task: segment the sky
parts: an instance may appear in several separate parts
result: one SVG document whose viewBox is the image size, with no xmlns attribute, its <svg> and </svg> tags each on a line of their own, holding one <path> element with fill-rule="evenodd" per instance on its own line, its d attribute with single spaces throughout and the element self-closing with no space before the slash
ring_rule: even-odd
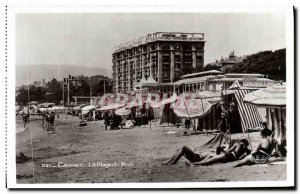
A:
<svg viewBox="0 0 300 194">
<path fill-rule="evenodd" d="M 228 57 L 229 52 L 234 51 L 237 56 L 256 53 L 260 51 L 281 49 L 286 47 L 285 18 L 284 14 L 264 13 L 65 13 L 33 13 L 22 13 L 16 15 L 16 65 L 33 65 L 37 64 L 66 65 L 77 65 L 89 67 L 98 67 L 111 69 L 112 63 L 112 53 L 115 46 L 151 33 L 158 32 L 186 32 L 205 33 L 205 47 L 204 60 L 205 64 L 212 62 L 222 57 Z"/>
</svg>

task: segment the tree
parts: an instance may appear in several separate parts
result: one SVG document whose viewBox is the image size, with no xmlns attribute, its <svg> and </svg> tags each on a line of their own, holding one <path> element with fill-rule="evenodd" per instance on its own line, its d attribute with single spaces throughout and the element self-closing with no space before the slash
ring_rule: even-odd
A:
<svg viewBox="0 0 300 194">
<path fill-rule="evenodd" d="M 27 105 L 29 102 L 34 101 L 43 102 L 43 99 L 44 101 L 46 95 L 46 91 L 45 89 L 41 87 L 37 87 L 33 85 L 30 85 L 27 87 L 24 86 L 17 90 L 16 102 L 21 105 Z"/>
<path fill-rule="evenodd" d="M 258 73 L 266 75 L 269 79 L 280 80 L 286 81 L 286 49 L 281 49 L 273 52 L 271 51 L 265 51 L 261 52 L 251 55 L 247 56 L 247 58 L 242 61 L 243 62 L 238 63 L 229 70 L 229 72 L 236 73 Z"/>
<path fill-rule="evenodd" d="M 52 80 L 47 83 L 46 94 L 45 100 L 48 102 L 52 102 L 59 105 L 62 100 L 62 91 L 63 93 L 62 87 L 62 83 L 58 82 L 54 77 Z"/>
</svg>

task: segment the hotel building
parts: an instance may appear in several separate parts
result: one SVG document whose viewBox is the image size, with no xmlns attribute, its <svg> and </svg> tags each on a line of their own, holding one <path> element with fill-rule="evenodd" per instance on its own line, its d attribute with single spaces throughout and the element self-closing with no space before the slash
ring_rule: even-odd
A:
<svg viewBox="0 0 300 194">
<path fill-rule="evenodd" d="M 191 73 L 194 68 L 196 70 L 204 66 L 204 48 L 205 42 L 203 33 L 190 33 L 168 32 L 157 32 L 139 38 L 118 46 L 114 50 L 112 56 L 113 68 L 113 89 L 114 93 L 131 91 L 136 84 L 149 80 L 156 82 L 159 84 L 168 83 L 173 83 L 182 75 L 190 72 Z"/>
</svg>

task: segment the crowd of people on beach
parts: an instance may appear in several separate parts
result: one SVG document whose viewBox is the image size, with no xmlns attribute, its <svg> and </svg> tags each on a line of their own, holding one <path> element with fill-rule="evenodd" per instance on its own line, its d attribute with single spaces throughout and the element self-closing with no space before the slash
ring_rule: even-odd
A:
<svg viewBox="0 0 300 194">
<path fill-rule="evenodd" d="M 38 112 L 35 114 L 30 114 L 30 112 L 28 111 L 24 111 L 19 115 L 22 117 L 23 123 L 24 128 L 25 128 L 27 123 L 30 123 L 30 116 L 33 115 L 37 115 L 42 117 L 42 128 L 48 130 L 54 130 L 54 125 L 55 117 L 56 115 L 58 119 L 59 118 L 59 114 L 57 112 L 57 114 L 53 111 Z"/>
<path fill-rule="evenodd" d="M 186 164 L 193 165 L 210 165 L 218 163 L 226 163 L 235 161 L 239 161 L 233 167 L 237 167 L 245 165 L 249 165 L 265 163 L 272 157 L 280 157 L 283 161 L 286 154 L 286 151 L 283 146 L 279 145 L 272 135 L 272 131 L 268 129 L 265 123 L 263 123 L 264 127 L 261 131 L 261 141 L 255 149 L 249 149 L 249 145 L 251 145 L 248 139 L 243 139 L 234 141 L 229 138 L 225 144 L 217 146 L 215 152 L 208 151 L 195 152 L 190 148 L 186 146 L 183 146 L 175 151 L 168 161 L 163 162 L 164 165 L 175 164 L 184 156 L 187 160 Z M 151 119 L 151 114 L 145 109 L 141 108 L 137 108 L 131 111 L 131 114 L 123 116 L 117 115 L 114 110 L 93 113 L 96 120 L 103 120 L 105 130 L 109 130 L 122 129 L 134 126 L 140 126 L 148 123 Z M 216 115 L 218 122 L 216 130 L 226 136 L 230 131 L 229 127 L 230 123 L 230 115 L 235 102 L 231 101 L 229 107 L 226 111 L 223 105 L 217 106 Z M 59 119 L 59 114 L 52 111 L 47 111 L 35 113 L 42 117 L 42 128 L 48 131 L 55 130 L 54 127 L 55 115 Z M 29 121 L 30 123 L 30 113 L 28 111 L 21 114 L 23 120 L 24 128 Z M 85 115 L 80 114 L 78 115 L 81 120 L 80 126 L 87 126 L 86 116 L 92 117 L 90 113 Z M 183 123 L 186 131 L 189 130 L 192 123 L 190 118 L 185 118 Z M 182 124 L 182 120 L 177 120 L 179 121 L 174 125 L 178 127 Z"/>
</svg>

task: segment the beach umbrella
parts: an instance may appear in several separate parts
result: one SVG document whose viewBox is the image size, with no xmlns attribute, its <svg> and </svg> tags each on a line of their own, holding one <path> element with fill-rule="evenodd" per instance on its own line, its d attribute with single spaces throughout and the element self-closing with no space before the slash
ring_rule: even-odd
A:
<svg viewBox="0 0 300 194">
<path fill-rule="evenodd" d="M 120 116 L 127 116 L 131 114 L 131 110 L 123 108 L 120 108 L 116 110 L 115 113 Z"/>
<path fill-rule="evenodd" d="M 47 111 L 47 108 L 39 108 L 39 111 L 43 112 Z"/>
<path fill-rule="evenodd" d="M 76 106 L 72 108 L 75 110 L 76 111 L 81 110 L 82 106 Z"/>
<path fill-rule="evenodd" d="M 252 105 L 260 107 L 265 107 L 266 111 L 267 127 L 274 130 L 274 138 L 280 143 L 284 140 L 286 139 L 286 130 L 284 124 L 286 120 L 286 83 L 278 83 L 273 85 L 266 88 L 261 89 L 248 94 L 244 97 L 244 102 L 245 102 Z"/>
<path fill-rule="evenodd" d="M 210 109 L 211 111 L 212 104 L 207 101 L 208 100 L 198 99 L 192 99 L 182 98 L 176 101 L 174 108 L 174 112 L 178 117 L 185 118 L 200 118 L 204 116 L 209 113 Z"/>
<path fill-rule="evenodd" d="M 286 106 L 286 84 L 284 83 L 280 83 L 272 85 L 266 88 L 261 89 L 248 94 L 244 97 L 244 102 L 261 107 L 272 108 L 285 108 Z"/>
<path fill-rule="evenodd" d="M 140 106 L 140 107 L 147 103 L 148 102 L 147 99 L 148 99 L 147 96 L 144 96 L 140 94 L 137 95 L 126 104 L 126 108 L 129 108 L 127 109 L 131 108 Z"/>
<path fill-rule="evenodd" d="M 89 106 L 86 106 L 82 108 L 81 107 L 82 114 L 86 114 L 90 111 L 95 109 L 95 106 L 91 105 L 87 105 Z"/>
<path fill-rule="evenodd" d="M 114 103 L 110 104 L 106 106 L 104 106 L 96 110 L 102 111 L 106 111 L 115 110 L 119 108 L 123 107 L 127 104 L 123 103 L 121 104 L 117 103 Z"/>
<path fill-rule="evenodd" d="M 205 91 L 201 91 L 200 93 L 199 91 L 197 98 L 205 99 L 211 103 L 219 102 L 221 99 L 221 92 L 217 92 Z"/>
<path fill-rule="evenodd" d="M 80 109 L 83 111 L 87 111 L 95 109 L 96 106 L 92 105 L 87 105 L 89 106 L 86 106 Z"/>
<path fill-rule="evenodd" d="M 178 97 L 176 93 L 172 93 L 174 94 L 170 97 L 166 99 L 163 99 L 161 102 L 162 106 L 163 105 L 171 103 L 174 103 L 178 98 Z"/>
<path fill-rule="evenodd" d="M 55 106 L 50 109 L 54 110 L 60 110 L 60 107 L 56 106 Z"/>
</svg>

